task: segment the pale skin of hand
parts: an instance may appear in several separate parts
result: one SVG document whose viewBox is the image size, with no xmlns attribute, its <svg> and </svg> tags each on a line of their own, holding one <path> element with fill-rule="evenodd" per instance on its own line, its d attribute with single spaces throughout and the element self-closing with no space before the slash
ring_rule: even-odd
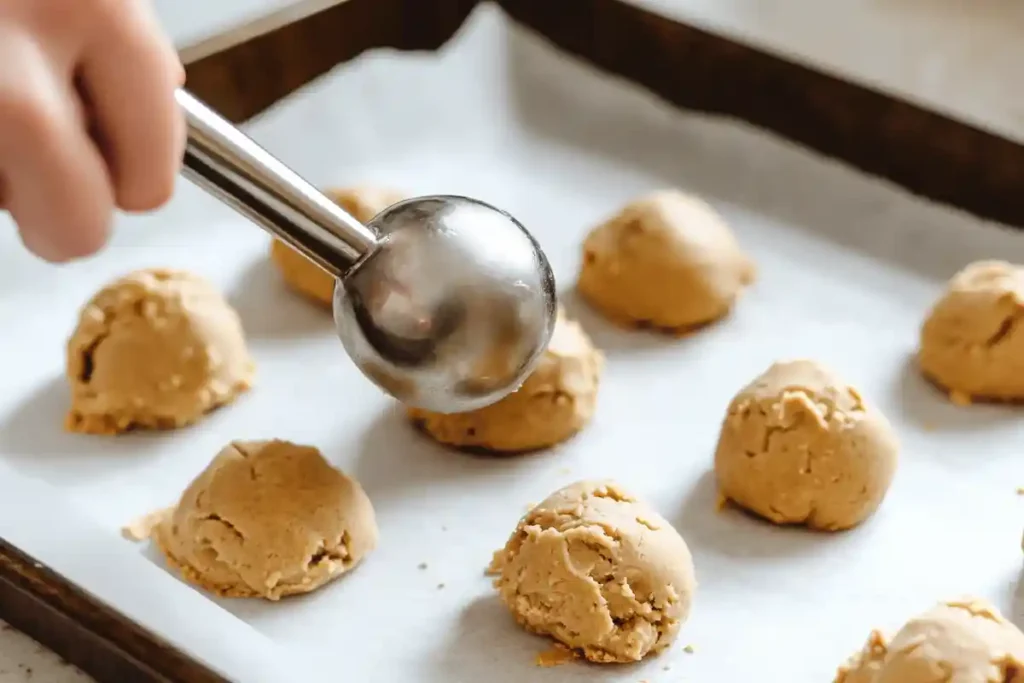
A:
<svg viewBox="0 0 1024 683">
<path fill-rule="evenodd" d="M 171 42 L 161 31 L 148 0 L 0 0 L 0 207 L 10 212 L 28 249 L 47 261 L 62 262 L 94 254 L 106 243 L 114 211 L 143 212 L 158 208 L 171 197 L 182 158 L 185 134 L 182 114 L 174 99 L 174 90 L 184 82 L 184 71 Z"/>
</svg>

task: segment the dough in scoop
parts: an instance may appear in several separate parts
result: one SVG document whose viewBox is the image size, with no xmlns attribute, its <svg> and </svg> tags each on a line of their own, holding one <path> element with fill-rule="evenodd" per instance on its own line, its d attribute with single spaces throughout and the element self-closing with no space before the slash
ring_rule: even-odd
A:
<svg viewBox="0 0 1024 683">
<path fill-rule="evenodd" d="M 741 507 L 778 524 L 801 524 L 819 530 L 840 530 L 855 526 L 871 515 L 880 504 L 893 479 L 898 459 L 898 441 L 886 418 L 862 398 L 858 391 L 818 364 L 807 360 L 776 363 L 736 395 L 730 405 L 722 426 L 715 457 L 715 470 L 721 494 Z"/>
<path fill-rule="evenodd" d="M 71 431 L 98 434 L 118 434 L 135 428 L 170 429 L 192 424 L 211 410 L 229 403 L 251 386 L 255 367 L 246 345 L 240 319 L 218 291 L 203 278 L 181 270 L 149 269 L 134 272 L 104 287 L 82 309 L 78 325 L 67 344 L 66 374 L 71 390 L 71 406 L 65 425 Z"/>
<path fill-rule="evenodd" d="M 966 599 L 942 603 L 908 622 L 890 641 L 877 631 L 873 632 L 862 650 L 839 669 L 833 683 L 1024 683 L 1024 634 L 1002 616 L 995 607 L 979 599 Z"/>
<path fill-rule="evenodd" d="M 235 441 L 222 449 L 207 468 L 187 487 L 174 511 L 156 528 L 156 541 L 171 565 L 177 567 L 186 579 L 217 594 L 232 597 L 260 597 L 275 601 L 287 595 L 309 593 L 355 567 L 376 545 L 378 534 L 373 507 L 359 484 L 330 465 L 316 448 L 276 440 L 249 442 Z"/>
<path fill-rule="evenodd" d="M 280 240 L 274 239 L 271 244 L 270 257 L 288 286 L 309 299 L 330 308 L 333 304 L 334 278 L 310 261 L 304 256 Z M 404 195 L 394 190 L 371 187 L 359 186 L 353 188 L 325 190 L 325 194 L 359 221 L 365 223 L 389 206 L 405 199 Z"/>
<path fill-rule="evenodd" d="M 689 612 L 696 585 L 692 558 L 684 540 L 664 518 L 610 481 L 582 481 L 560 489 L 525 515 L 503 549 L 496 553 L 490 570 L 500 576 L 494 581 L 501 599 L 522 626 L 538 634 L 550 636 L 596 663 L 633 662 L 667 648 L 675 639 Z"/>
<path fill-rule="evenodd" d="M 677 333 L 683 333 L 723 317 L 729 312 L 744 288 L 755 279 L 754 264 L 741 250 L 729 227 L 710 205 L 698 198 L 673 190 L 662 190 L 642 197 L 630 203 L 617 215 L 591 232 L 583 244 L 583 260 L 577 287 L 582 297 L 611 320 L 630 326 L 651 327 Z"/>
<path fill-rule="evenodd" d="M 1024 326 L 1019 324 L 1024 318 L 1024 268 L 1000 261 L 983 261 L 971 264 L 952 278 L 945 293 L 931 310 L 921 330 L 918 361 L 923 374 L 936 384 L 948 391 L 955 402 L 968 404 L 971 400 L 1018 401 L 1024 399 Z"/>
<path fill-rule="evenodd" d="M 536 368 L 520 389 L 494 404 L 475 411 L 455 414 L 441 414 L 414 408 L 407 409 L 410 419 L 438 442 L 460 448 L 478 449 L 496 453 L 514 453 L 543 449 L 568 440 L 589 422 L 595 411 L 600 378 L 605 360 L 578 323 L 569 321 L 560 310 L 551 341 Z"/>
</svg>

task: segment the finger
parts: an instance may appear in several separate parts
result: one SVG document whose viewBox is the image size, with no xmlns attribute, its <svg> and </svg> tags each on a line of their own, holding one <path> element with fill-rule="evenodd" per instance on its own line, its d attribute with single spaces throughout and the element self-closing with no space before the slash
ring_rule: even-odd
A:
<svg viewBox="0 0 1024 683">
<path fill-rule="evenodd" d="M 138 9 L 144 23 L 148 24 L 160 37 L 164 54 L 169 63 L 173 73 L 174 83 L 176 88 L 184 87 L 186 80 L 186 72 L 178 52 L 167 33 L 163 30 L 152 0 L 136 0 Z M 185 132 L 184 118 L 182 114 L 182 131 Z"/>
<path fill-rule="evenodd" d="M 82 127 L 77 100 L 62 71 L 56 73 L 33 40 L 14 30 L 0 34 L 0 64 L 18 64 L 18 69 L 0 69 L 0 175 L 4 180 L 5 205 L 17 224 L 25 245 L 43 259 L 62 261 L 92 254 L 106 242 L 113 199 L 104 161 Z"/>
<path fill-rule="evenodd" d="M 173 48 L 160 31 L 143 2 L 120 3 L 120 11 L 110 15 L 108 30 L 100 33 L 97 40 L 86 48 L 79 71 L 79 85 L 94 117 L 92 123 L 108 166 L 115 190 L 115 202 L 126 211 L 144 211 L 159 207 L 170 198 L 181 162 L 185 136 L 183 116 L 175 100 L 174 92 L 182 77 L 181 65 Z"/>
</svg>

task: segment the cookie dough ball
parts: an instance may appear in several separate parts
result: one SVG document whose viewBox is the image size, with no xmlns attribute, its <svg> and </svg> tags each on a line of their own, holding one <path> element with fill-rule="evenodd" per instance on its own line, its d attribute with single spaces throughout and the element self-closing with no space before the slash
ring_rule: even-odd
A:
<svg viewBox="0 0 1024 683">
<path fill-rule="evenodd" d="M 584 299 L 610 319 L 625 325 L 650 327 L 681 333 L 722 318 L 728 313 L 743 289 L 754 280 L 755 268 L 751 260 L 743 253 L 728 226 L 712 207 L 701 199 L 672 190 L 663 190 L 640 198 L 627 205 L 618 215 L 593 230 L 584 242 L 582 265 L 578 280 L 578 290 Z"/>
<path fill-rule="evenodd" d="M 945 293 L 931 310 L 921 330 L 918 361 L 924 375 L 936 384 L 948 391 L 955 402 L 967 403 L 972 400 L 1019 401 L 1024 399 L 1024 327 L 1018 324 L 1024 317 L 1024 268 L 997 260 L 972 263 L 952 278 Z"/>
<path fill-rule="evenodd" d="M 223 448 L 206 469 L 187 487 L 174 511 L 156 528 L 156 541 L 171 565 L 177 567 L 186 579 L 217 594 L 232 597 L 260 597 L 271 600 L 312 591 L 352 569 L 375 547 L 378 534 L 373 507 L 359 484 L 330 465 L 317 449 L 278 440 L 249 442 L 236 441 Z"/>
<path fill-rule="evenodd" d="M 1021 683 L 1024 679 L 1024 634 L 1002 616 L 995 607 L 977 598 L 943 603 L 908 622 L 890 642 L 878 631 L 872 633 L 863 649 L 838 670 L 834 683 L 993 683 Z"/>
<path fill-rule="evenodd" d="M 800 524 L 819 530 L 841 530 L 855 526 L 871 515 L 879 506 L 893 478 L 898 460 L 898 442 L 888 420 L 864 400 L 858 391 L 815 362 L 805 360 L 776 363 L 734 397 L 723 422 L 715 456 L 715 470 L 721 495 L 745 509 L 778 524 Z"/>
<path fill-rule="evenodd" d="M 526 630 L 552 637 L 595 663 L 636 662 L 671 645 L 688 615 L 696 585 L 692 558 L 684 540 L 666 520 L 612 482 L 582 481 L 563 488 L 532 509 L 521 521 L 503 549 L 496 553 L 490 570 L 500 576 L 494 581 L 503 602 Z"/>
<path fill-rule="evenodd" d="M 150 269 L 134 272 L 106 286 L 84 306 L 76 329 L 67 344 L 66 374 L 71 390 L 71 406 L 65 425 L 71 431 L 98 434 L 116 434 L 135 429 L 170 429 L 192 424 L 214 409 L 227 404 L 251 387 L 255 366 L 248 351 L 240 319 L 220 293 L 207 280 L 182 270 Z"/>
<path fill-rule="evenodd" d="M 569 321 L 560 310 L 551 340 L 537 367 L 519 390 L 492 405 L 468 413 L 442 414 L 415 408 L 407 409 L 410 420 L 438 442 L 458 448 L 478 449 L 496 453 L 518 453 L 547 448 L 570 439 L 589 422 L 595 411 L 600 378 L 605 360 L 578 323 Z"/>
<path fill-rule="evenodd" d="M 280 240 L 274 239 L 271 244 L 270 258 L 281 274 L 286 284 L 299 293 L 313 301 L 329 308 L 333 305 L 334 278 L 310 261 L 303 255 Z M 404 199 L 404 195 L 394 190 L 370 187 L 355 187 L 347 189 L 325 190 L 326 195 L 362 223 L 366 223 L 386 208 Z"/>
</svg>

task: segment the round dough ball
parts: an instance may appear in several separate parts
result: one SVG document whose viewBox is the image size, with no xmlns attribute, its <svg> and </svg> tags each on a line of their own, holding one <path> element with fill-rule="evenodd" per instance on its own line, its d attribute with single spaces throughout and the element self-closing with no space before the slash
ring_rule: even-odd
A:
<svg viewBox="0 0 1024 683">
<path fill-rule="evenodd" d="M 198 276 L 185 271 L 165 269 L 145 269 L 128 274 L 103 288 L 83 307 L 77 327 L 67 344 L 66 374 L 71 390 L 71 406 L 65 425 L 71 431 L 98 434 L 116 434 L 138 428 L 169 429 L 190 425 L 212 410 L 229 403 L 252 386 L 254 370 L 239 317 L 213 285 Z"/>
<path fill-rule="evenodd" d="M 1000 261 L 984 261 L 971 264 L 952 278 L 945 293 L 931 310 L 921 330 L 918 361 L 924 375 L 939 386 L 950 392 L 951 399 L 958 403 L 968 403 L 972 400 L 1018 401 L 1024 399 L 1024 327 L 1018 324 L 1024 317 L 1024 268 Z"/>
<path fill-rule="evenodd" d="M 500 597 L 521 625 L 534 633 L 550 636 L 596 663 L 636 662 L 671 645 L 689 614 L 696 583 L 692 558 L 685 541 L 665 519 L 610 481 L 582 481 L 561 489 L 531 510 L 520 522 L 503 549 L 496 553 L 490 570 L 500 576 L 494 581 Z"/>
<path fill-rule="evenodd" d="M 310 261 L 303 255 L 280 240 L 274 239 L 271 244 L 270 257 L 288 286 L 309 299 L 330 308 L 333 304 L 334 278 Z M 406 198 L 403 194 L 389 189 L 357 186 L 352 188 L 324 190 L 325 194 L 359 221 L 365 224 L 386 208 Z"/>
<path fill-rule="evenodd" d="M 226 446 L 184 492 L 178 504 L 156 529 L 156 541 L 170 564 L 178 568 L 187 580 L 221 595 L 232 597 L 260 597 L 275 601 L 284 596 L 311 592 L 355 567 L 376 545 L 378 534 L 373 507 L 360 485 L 330 465 L 316 448 L 273 440 L 249 442 L 235 441 Z"/>
<path fill-rule="evenodd" d="M 884 416 L 864 401 L 859 392 L 813 361 L 777 362 L 734 397 L 723 422 L 715 456 L 715 470 L 721 495 L 747 510 L 778 524 L 802 524 L 818 530 L 841 530 L 855 526 L 871 515 L 879 506 L 893 479 L 898 459 L 898 443 L 892 428 Z"/>
<path fill-rule="evenodd" d="M 584 299 L 610 319 L 624 325 L 650 327 L 680 334 L 723 317 L 728 313 L 743 290 L 756 277 L 753 262 L 743 253 L 728 226 L 709 204 L 698 198 L 673 190 L 663 190 L 640 198 L 630 203 L 615 217 L 594 229 L 584 241 L 583 260 L 577 287 Z"/>
<path fill-rule="evenodd" d="M 569 321 L 560 310 L 551 340 L 538 365 L 520 389 L 494 404 L 475 411 L 455 414 L 441 414 L 415 408 L 408 409 L 409 419 L 438 442 L 459 448 L 478 449 L 496 453 L 517 453 L 547 448 L 570 439 L 589 422 L 595 411 L 600 378 L 605 360 L 578 323 Z"/>
<path fill-rule="evenodd" d="M 1024 634 L 1001 615 L 995 607 L 977 598 L 943 603 L 911 620 L 889 642 L 878 630 L 872 633 L 863 649 L 838 670 L 834 683 L 993 683 L 1021 683 L 1024 679 Z"/>
</svg>

